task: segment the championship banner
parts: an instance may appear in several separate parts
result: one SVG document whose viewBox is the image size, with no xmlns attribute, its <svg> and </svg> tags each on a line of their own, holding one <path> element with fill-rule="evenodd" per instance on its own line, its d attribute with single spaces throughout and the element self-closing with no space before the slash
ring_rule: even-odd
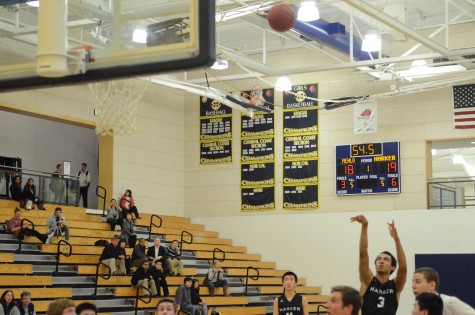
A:
<svg viewBox="0 0 475 315">
<path fill-rule="evenodd" d="M 244 138 L 250 137 L 269 136 L 274 135 L 274 113 L 255 113 L 253 118 L 246 116 L 241 116 L 241 137 Z"/>
<path fill-rule="evenodd" d="M 232 115 L 232 109 L 222 104 L 218 101 L 213 99 L 205 98 L 207 97 L 203 97 L 201 98 L 200 99 L 200 116 L 203 117 L 217 116 L 228 115 Z"/>
<path fill-rule="evenodd" d="M 221 139 L 214 141 L 200 141 L 200 164 L 217 164 L 232 163 L 232 139 Z"/>
<path fill-rule="evenodd" d="M 292 86 L 291 91 L 297 95 L 286 92 L 283 93 L 283 106 L 284 110 L 293 109 L 297 109 L 309 107 L 313 107 L 318 106 L 318 101 L 314 100 L 310 100 L 305 97 L 318 98 L 318 84 L 307 84 L 303 85 L 298 85 Z"/>
<path fill-rule="evenodd" d="M 215 100 L 204 97 L 200 98 L 200 164 L 205 165 L 212 164 L 232 163 L 232 109 Z"/>
<path fill-rule="evenodd" d="M 301 159 L 314 159 L 318 158 L 318 134 L 311 134 L 309 135 L 300 135 L 284 136 L 283 146 L 284 148 L 284 154 L 283 156 L 284 160 Z"/>
<path fill-rule="evenodd" d="M 368 99 L 364 100 L 358 100 L 354 106 L 354 134 L 358 134 L 377 133 L 377 103 L 376 99 Z"/>
<path fill-rule="evenodd" d="M 241 190 L 241 210 L 244 211 L 275 210 L 275 186 L 269 187 L 243 188 Z"/>
<path fill-rule="evenodd" d="M 283 185 L 289 185 L 307 184 L 311 183 L 316 184 L 318 183 L 318 160 L 302 160 L 298 161 L 284 161 Z"/>
<path fill-rule="evenodd" d="M 232 139 L 232 116 L 224 116 L 222 117 L 212 117 L 214 118 L 202 117 L 200 119 L 200 123 L 201 127 L 200 131 L 200 140 L 219 139 L 227 139 L 225 138 Z"/>
<path fill-rule="evenodd" d="M 318 109 L 309 109 L 307 110 L 300 110 L 284 111 L 283 130 L 283 134 L 292 134 L 299 133 L 297 134 L 306 133 L 318 133 Z"/>
<path fill-rule="evenodd" d="M 284 209 L 297 210 L 302 209 L 302 210 L 315 208 L 319 208 L 318 199 L 318 187 L 317 183 L 312 185 L 285 186 L 284 187 L 284 198 L 283 207 Z"/>
<path fill-rule="evenodd" d="M 241 164 L 241 186 L 267 186 L 275 184 L 275 171 L 274 162 L 269 163 L 261 163 Z"/>
<path fill-rule="evenodd" d="M 254 162 L 261 161 L 274 161 L 275 157 L 274 150 L 274 137 L 263 137 L 261 138 L 257 138 L 241 139 L 241 162 L 244 163 Z"/>
</svg>

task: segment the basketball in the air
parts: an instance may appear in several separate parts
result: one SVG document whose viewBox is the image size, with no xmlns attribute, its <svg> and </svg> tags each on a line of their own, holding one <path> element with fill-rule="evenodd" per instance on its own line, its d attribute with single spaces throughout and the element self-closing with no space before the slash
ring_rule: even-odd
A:
<svg viewBox="0 0 475 315">
<path fill-rule="evenodd" d="M 296 14 L 294 10 L 291 6 L 287 4 L 281 3 L 273 6 L 269 12 L 267 17 L 269 26 L 276 31 L 281 32 L 285 32 L 289 30 L 294 26 L 296 19 Z"/>
</svg>

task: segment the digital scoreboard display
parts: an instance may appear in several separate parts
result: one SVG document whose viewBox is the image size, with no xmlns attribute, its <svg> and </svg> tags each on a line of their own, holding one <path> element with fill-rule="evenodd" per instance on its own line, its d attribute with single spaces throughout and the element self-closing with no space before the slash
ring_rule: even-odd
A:
<svg viewBox="0 0 475 315">
<path fill-rule="evenodd" d="M 400 193 L 400 163 L 399 158 L 400 146 L 400 142 L 384 142 L 380 143 L 370 143 L 343 145 L 336 146 L 336 195 L 374 194 L 381 193 Z"/>
</svg>

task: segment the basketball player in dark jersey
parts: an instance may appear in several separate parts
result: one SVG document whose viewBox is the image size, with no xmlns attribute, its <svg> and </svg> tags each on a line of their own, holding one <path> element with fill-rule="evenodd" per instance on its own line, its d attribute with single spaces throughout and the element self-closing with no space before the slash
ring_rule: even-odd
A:
<svg viewBox="0 0 475 315">
<path fill-rule="evenodd" d="M 308 302 L 304 296 L 297 294 L 295 290 L 297 286 L 298 279 L 296 274 L 290 271 L 288 271 L 282 276 L 282 280 L 284 288 L 284 294 L 275 299 L 273 307 L 273 315 L 308 315 Z"/>
<path fill-rule="evenodd" d="M 386 251 L 379 254 L 375 260 L 376 275 L 374 275 L 369 266 L 368 243 L 368 237 L 367 232 L 368 226 L 368 222 L 364 215 L 358 215 L 350 219 L 351 222 L 359 222 L 362 226 L 359 247 L 360 257 L 359 261 L 360 293 L 363 297 L 363 304 L 361 310 L 362 315 L 395 315 L 398 307 L 399 298 L 406 282 L 407 270 L 407 265 L 405 256 L 394 222 L 388 223 L 390 236 L 394 239 L 396 247 L 397 258 L 399 265 L 395 278 L 390 280 L 390 275 L 396 270 L 397 264 L 396 258 L 390 253 Z"/>
</svg>

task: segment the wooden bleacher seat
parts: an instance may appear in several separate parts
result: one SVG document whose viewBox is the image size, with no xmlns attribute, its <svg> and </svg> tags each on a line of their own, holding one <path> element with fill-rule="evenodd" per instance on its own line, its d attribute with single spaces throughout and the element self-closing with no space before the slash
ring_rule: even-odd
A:
<svg viewBox="0 0 475 315">
<path fill-rule="evenodd" d="M 206 297 L 206 303 L 210 306 L 214 306 L 237 305 L 247 305 L 248 303 L 248 298 L 244 296 L 230 296 L 226 297 L 222 296 L 215 296 L 213 297 Z M 153 298 L 151 303 L 147 304 L 141 301 L 139 301 L 138 306 L 138 308 L 143 309 L 150 309 L 156 307 L 157 304 L 159 300 L 159 298 Z"/>
<path fill-rule="evenodd" d="M 80 265 L 82 264 L 93 265 L 97 265 L 99 262 L 99 255 L 72 255 L 68 257 L 61 255 L 60 258 L 60 264 Z"/>
<path fill-rule="evenodd" d="M 107 223 L 102 223 L 102 219 L 101 216 L 84 214 L 67 214 L 63 213 L 67 220 L 68 221 L 73 221 L 71 220 L 90 222 L 105 224 Z M 26 210 L 22 209 L 22 217 L 30 219 L 33 218 L 35 219 L 38 218 L 40 223 L 44 221 L 43 226 L 47 219 L 47 218 L 51 216 L 54 212 L 48 212 L 37 210 Z M 8 211 L 2 210 L 4 211 L 0 211 L 0 221 L 4 221 L 13 217 L 13 211 Z"/>
<path fill-rule="evenodd" d="M 221 267 L 226 268 L 246 268 L 250 266 L 251 266 L 258 269 L 275 269 L 276 265 L 274 262 L 270 262 L 250 261 L 240 261 L 226 260 L 222 262 L 221 263 Z M 227 254 L 226 257 L 227 259 Z"/>
<path fill-rule="evenodd" d="M 305 295 L 309 303 L 326 303 L 328 301 L 329 297 L 330 296 L 324 295 Z"/>
<path fill-rule="evenodd" d="M 249 280 L 248 284 L 256 286 L 257 285 L 274 285 L 281 286 L 282 284 L 282 280 L 283 279 L 279 278 L 261 277 L 257 280 L 249 279 Z M 299 278 L 297 283 L 299 284 L 297 285 L 305 285 L 305 279 Z"/>
<path fill-rule="evenodd" d="M 13 253 L 0 253 L 0 263 L 10 263 L 14 262 L 14 257 Z"/>
<path fill-rule="evenodd" d="M 193 237 L 193 244 L 213 244 L 220 245 L 218 244 L 227 245 L 232 245 L 232 240 L 230 239 L 222 239 L 214 237 Z M 166 234 L 165 239 L 166 242 L 170 242 L 178 238 L 177 237 L 176 235 L 167 235 Z"/>
<path fill-rule="evenodd" d="M 109 230 L 110 226 L 106 223 L 92 222 L 73 220 L 67 217 L 66 218 L 67 223 L 70 228 L 87 229 L 100 230 Z M 45 217 L 38 217 L 27 215 L 22 215 L 22 218 L 26 218 L 31 221 L 35 224 L 35 228 L 39 231 L 45 230 L 46 222 L 49 216 Z M 12 218 L 12 215 L 5 215 L 1 214 L 0 217 L 0 222 L 3 222 Z"/>
<path fill-rule="evenodd" d="M 241 260 L 256 261 L 260 261 L 262 255 L 258 254 L 254 254 L 238 253 L 226 253 L 225 257 L 227 262 L 227 260 Z M 213 257 L 213 253 L 211 252 L 197 252 L 196 254 L 196 258 L 199 259 L 212 259 Z M 218 256 L 219 258 L 219 254 L 218 252 Z"/>
<path fill-rule="evenodd" d="M 321 304 L 309 304 L 308 307 L 309 312 L 313 313 L 317 313 L 318 307 L 319 305 L 323 305 Z M 326 308 L 324 308 L 320 307 L 319 313 L 321 313 L 326 314 L 327 312 Z"/>
<path fill-rule="evenodd" d="M 245 307 L 217 307 L 216 310 L 218 312 L 222 315 L 261 315 L 266 314 L 266 307 L 264 306 L 247 306 Z"/>
<path fill-rule="evenodd" d="M 94 275 L 96 272 L 96 265 L 79 265 L 77 270 L 78 274 L 85 275 Z M 188 276 L 194 276 L 198 273 L 197 272 L 196 268 L 184 268 L 184 272 L 183 275 Z M 101 275 L 107 273 L 107 270 L 105 266 L 101 265 L 99 270 L 100 270 Z"/>
<path fill-rule="evenodd" d="M 258 291 L 262 294 L 274 295 L 278 295 L 282 294 L 283 290 L 283 286 L 263 286 L 258 288 Z M 320 294 L 322 288 L 318 287 L 297 286 L 296 288 L 296 292 L 300 294 Z"/>
<path fill-rule="evenodd" d="M 160 227 L 162 228 L 153 227 L 152 229 L 152 233 L 155 234 L 176 235 L 175 239 L 178 239 L 181 234 L 184 231 L 181 229 L 170 228 L 166 228 Z M 208 237 L 215 238 L 219 237 L 217 232 L 205 231 L 201 231 L 189 230 L 188 232 L 194 236 L 192 237 Z"/>
<path fill-rule="evenodd" d="M 134 287 L 130 286 L 131 287 L 117 287 L 115 290 L 115 294 L 116 296 L 125 297 L 134 297 L 136 293 L 136 289 Z M 179 285 L 173 286 L 171 286 L 168 282 L 169 288 L 169 292 L 170 296 L 175 296 Z M 209 291 L 208 287 L 202 286 L 201 285 L 200 292 L 200 296 L 209 296 Z M 223 295 L 223 288 L 221 287 L 217 287 L 219 288 L 215 288 L 215 295 L 218 296 Z M 229 287 L 227 291 L 229 295 L 231 291 Z"/>
<path fill-rule="evenodd" d="M 77 255 L 100 255 L 102 252 L 104 247 L 100 246 L 73 246 L 72 249 L 72 254 Z M 45 244 L 41 245 L 41 249 L 42 253 L 46 253 L 55 254 L 57 251 L 57 245 L 53 244 L 54 245 L 43 245 Z M 133 248 L 125 248 L 126 252 L 127 255 L 131 255 L 133 250 Z M 62 245 L 66 251 L 67 249 L 66 245 Z"/>
<path fill-rule="evenodd" d="M 246 247 L 242 246 L 231 246 L 227 245 L 209 244 L 194 244 L 196 243 L 189 244 L 183 243 L 183 247 L 182 248 L 183 250 L 194 251 L 207 251 L 211 252 L 216 248 L 218 248 L 223 251 L 227 253 L 229 252 L 240 253 L 245 253 L 246 251 Z"/>
<path fill-rule="evenodd" d="M 60 287 L 38 288 L 31 288 L 27 287 L 25 288 L 13 288 L 12 291 L 15 297 L 19 297 L 23 291 L 28 291 L 31 293 L 33 300 L 40 299 L 47 299 L 68 298 L 72 298 L 72 288 L 63 287 L 59 288 Z"/>
<path fill-rule="evenodd" d="M 282 277 L 282 276 L 286 271 L 282 270 L 264 269 L 259 269 L 259 276 L 262 277 Z M 238 276 L 245 277 L 246 275 L 246 269 L 242 268 L 227 268 L 226 271 L 228 276 Z M 250 270 L 250 275 L 252 276 L 256 275 L 256 271 Z"/>
<path fill-rule="evenodd" d="M 113 276 L 108 279 L 104 279 L 100 278 L 98 282 L 98 285 L 103 286 L 131 286 L 131 276 Z M 167 277 L 167 282 L 169 286 L 178 286 L 182 284 L 184 280 L 185 276 L 179 276 L 175 277 Z M 204 277 L 195 277 L 202 283 Z"/>
<path fill-rule="evenodd" d="M 15 287 L 22 286 L 20 287 L 30 286 L 34 287 L 35 286 L 52 286 L 52 276 L 43 276 L 21 275 L 5 275 L 0 277 L 0 287 Z"/>
<path fill-rule="evenodd" d="M 12 264 L 1 264 L 0 267 L 0 273 L 1 275 L 14 274 L 20 274 L 24 275 L 29 274 L 33 274 L 33 265 L 31 264 L 16 264 L 10 263 Z"/>
</svg>

